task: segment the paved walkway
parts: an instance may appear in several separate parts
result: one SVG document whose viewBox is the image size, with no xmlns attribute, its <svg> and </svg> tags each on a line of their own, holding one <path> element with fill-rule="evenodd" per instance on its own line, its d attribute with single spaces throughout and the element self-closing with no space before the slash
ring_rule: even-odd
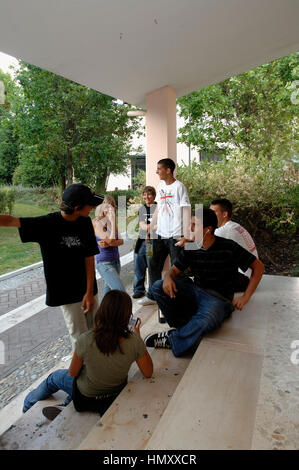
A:
<svg viewBox="0 0 299 470">
<path fill-rule="evenodd" d="M 44 276 L 24 283 L 16 288 L 11 288 L 4 291 L 0 293 L 0 316 L 11 311 L 16 308 L 44 294 L 46 290 L 46 286 Z"/>
</svg>

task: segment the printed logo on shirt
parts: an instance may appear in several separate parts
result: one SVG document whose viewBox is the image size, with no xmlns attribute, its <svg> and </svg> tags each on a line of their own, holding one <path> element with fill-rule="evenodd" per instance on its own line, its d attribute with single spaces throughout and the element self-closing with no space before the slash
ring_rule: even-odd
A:
<svg viewBox="0 0 299 470">
<path fill-rule="evenodd" d="M 162 206 L 165 211 L 168 212 L 169 209 L 172 213 L 173 212 L 172 207 L 172 202 L 171 198 L 175 197 L 174 196 L 170 194 L 166 194 L 168 193 L 163 189 L 160 189 L 160 199 L 163 204 L 164 201 L 164 204 Z"/>
<path fill-rule="evenodd" d="M 62 240 L 60 244 L 68 247 L 69 248 L 74 247 L 78 247 L 82 246 L 82 245 L 81 241 L 79 237 L 65 236 L 66 237 L 62 237 Z"/>
<path fill-rule="evenodd" d="M 256 247 L 249 233 L 243 227 L 239 225 L 233 229 L 236 230 L 242 237 L 250 252 L 254 252 L 256 249 Z"/>
</svg>

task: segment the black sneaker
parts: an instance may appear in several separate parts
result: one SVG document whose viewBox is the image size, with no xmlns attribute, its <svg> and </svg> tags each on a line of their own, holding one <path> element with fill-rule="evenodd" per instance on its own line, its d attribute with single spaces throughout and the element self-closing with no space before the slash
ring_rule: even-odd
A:
<svg viewBox="0 0 299 470">
<path fill-rule="evenodd" d="M 60 414 L 62 410 L 60 408 L 53 406 L 47 406 L 49 407 L 44 407 L 42 410 L 43 415 L 49 420 L 52 421 Z"/>
<path fill-rule="evenodd" d="M 134 293 L 132 296 L 132 298 L 136 299 L 144 297 L 145 293 Z"/>
<path fill-rule="evenodd" d="M 146 346 L 149 347 L 159 348 L 168 349 L 172 349 L 171 344 L 169 340 L 169 332 L 173 330 L 167 330 L 169 331 L 165 331 L 157 333 L 151 334 L 145 337 L 144 341 Z"/>
</svg>

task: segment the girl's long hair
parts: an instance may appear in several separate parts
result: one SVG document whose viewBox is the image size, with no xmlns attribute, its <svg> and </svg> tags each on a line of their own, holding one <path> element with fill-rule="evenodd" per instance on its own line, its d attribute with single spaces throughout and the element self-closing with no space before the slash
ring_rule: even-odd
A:
<svg viewBox="0 0 299 470">
<path fill-rule="evenodd" d="M 116 211 L 116 204 L 115 200 L 112 196 L 106 195 L 102 203 L 96 207 L 95 212 L 95 216 L 96 220 L 99 220 L 105 217 L 103 213 L 105 209 L 107 209 L 108 206 L 112 206 Z"/>
<path fill-rule="evenodd" d="M 120 337 L 128 338 L 131 333 L 128 326 L 129 320 L 132 314 L 132 301 L 130 296 L 126 292 L 118 290 L 111 290 L 105 295 L 95 316 L 95 325 L 93 331 L 95 341 L 99 350 L 106 355 L 113 354 L 118 348 L 122 352 L 119 340 Z"/>
</svg>

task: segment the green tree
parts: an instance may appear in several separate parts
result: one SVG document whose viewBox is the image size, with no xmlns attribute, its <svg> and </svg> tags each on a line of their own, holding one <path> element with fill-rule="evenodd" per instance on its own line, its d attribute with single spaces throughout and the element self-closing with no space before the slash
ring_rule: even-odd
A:
<svg viewBox="0 0 299 470">
<path fill-rule="evenodd" d="M 15 114 L 13 108 L 14 98 L 20 94 L 9 73 L 5 74 L 0 68 L 0 81 L 2 85 L 4 93 L 0 103 L 0 183 L 5 184 L 11 184 L 14 171 L 18 163 L 19 142 L 15 130 Z"/>
<path fill-rule="evenodd" d="M 21 62 L 21 67 L 16 77 L 24 92 L 24 101 L 17 111 L 18 133 L 21 143 L 20 160 L 23 171 L 27 174 L 30 167 L 40 168 L 39 177 L 42 177 L 43 169 L 51 183 L 59 184 L 62 189 L 73 182 L 73 178 L 90 185 L 100 192 L 104 190 L 110 172 L 117 173 L 126 171 L 126 161 L 123 157 L 131 151 L 131 142 L 133 133 L 138 129 L 139 124 L 138 120 L 131 120 L 127 115 L 128 105 L 120 104 L 113 98 L 31 65 Z"/>
<path fill-rule="evenodd" d="M 298 106 L 292 103 L 291 96 L 293 92 L 292 84 L 299 74 L 298 53 L 295 53 L 226 80 L 222 82 L 194 92 L 179 99 L 180 113 L 186 120 L 185 126 L 180 129 L 179 141 L 195 148 L 200 152 L 209 153 L 228 154 L 235 149 L 251 157 L 266 156 L 270 158 L 274 156 L 287 157 L 296 153 L 296 132 L 298 128 Z"/>
</svg>

